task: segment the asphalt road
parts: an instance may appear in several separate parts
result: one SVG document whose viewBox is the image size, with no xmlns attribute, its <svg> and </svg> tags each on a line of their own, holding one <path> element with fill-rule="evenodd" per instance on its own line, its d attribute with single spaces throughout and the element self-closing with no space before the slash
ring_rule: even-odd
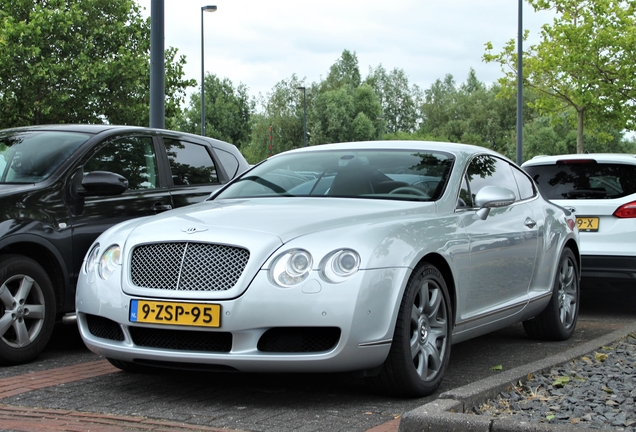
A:
<svg viewBox="0 0 636 432">
<path fill-rule="evenodd" d="M 0 400 L 2 405 L 65 409 L 130 416 L 142 416 L 216 427 L 250 431 L 365 431 L 394 419 L 402 414 L 434 399 L 443 392 L 500 373 L 492 367 L 499 366 L 505 370 L 555 354 L 620 328 L 636 320 L 636 286 L 634 282 L 623 284 L 594 282 L 584 283 L 579 320 L 575 334 L 569 341 L 545 343 L 528 339 L 520 324 L 452 347 L 449 369 L 439 391 L 434 396 L 418 399 L 394 399 L 373 392 L 360 378 L 345 374 L 212 374 L 173 371 L 150 375 L 131 374 L 120 372 L 21 394 Z M 101 359 L 85 349 L 74 327 L 59 327 L 46 351 L 37 361 L 25 365 L 0 369 L 0 378 Z"/>
</svg>

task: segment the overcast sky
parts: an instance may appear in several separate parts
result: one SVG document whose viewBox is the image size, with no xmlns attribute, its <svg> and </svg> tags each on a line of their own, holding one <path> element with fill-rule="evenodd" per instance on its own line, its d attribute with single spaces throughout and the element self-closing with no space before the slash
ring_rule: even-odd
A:
<svg viewBox="0 0 636 432">
<path fill-rule="evenodd" d="M 491 83 L 502 75 L 499 65 L 483 63 L 484 44 L 490 40 L 498 53 L 509 39 L 517 39 L 518 19 L 518 0 L 396 0 L 388 1 L 366 0 L 213 0 L 209 2 L 193 0 L 165 0 L 165 47 L 173 46 L 187 58 L 186 77 L 201 80 L 201 6 L 216 5 L 218 11 L 204 14 L 205 70 L 222 78 L 229 78 L 235 87 L 241 83 L 247 86 L 251 95 L 268 94 L 276 83 L 295 74 L 309 84 L 325 78 L 331 66 L 345 49 L 356 53 L 363 80 L 368 75 L 369 67 L 376 68 L 380 63 L 388 71 L 398 68 L 404 70 L 411 84 L 417 84 L 424 91 L 437 79 L 443 79 L 446 74 L 452 74 L 457 83 L 464 82 L 472 66 L 481 82 Z M 549 12 L 535 13 L 531 6 L 523 4 L 524 28 L 531 31 L 530 43 L 538 43 L 540 27 L 553 19 Z M 138 0 L 146 16 L 150 16 L 151 0 Z"/>
</svg>

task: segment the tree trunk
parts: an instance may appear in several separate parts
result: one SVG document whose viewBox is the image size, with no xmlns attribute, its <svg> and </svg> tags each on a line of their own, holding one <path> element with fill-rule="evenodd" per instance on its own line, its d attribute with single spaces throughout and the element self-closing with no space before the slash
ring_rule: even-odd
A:
<svg viewBox="0 0 636 432">
<path fill-rule="evenodd" d="M 584 153 L 583 138 L 584 115 L 584 109 L 578 109 L 577 112 L 577 153 L 580 154 Z"/>
</svg>

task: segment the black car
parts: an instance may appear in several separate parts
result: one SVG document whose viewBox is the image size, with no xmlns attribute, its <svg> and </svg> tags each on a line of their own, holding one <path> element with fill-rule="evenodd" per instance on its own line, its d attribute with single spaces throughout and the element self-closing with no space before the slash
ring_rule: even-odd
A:
<svg viewBox="0 0 636 432">
<path fill-rule="evenodd" d="M 212 192 L 249 167 L 246 161 L 235 146 L 221 141 L 190 134 L 148 128 L 106 125 L 55 125 L 17 128 L 0 131 L 0 364 L 18 364 L 34 359 L 45 347 L 56 323 L 66 314 L 74 311 L 76 282 L 82 261 L 89 247 L 98 235 L 115 224 L 131 218 L 151 215 L 204 200 Z"/>
</svg>

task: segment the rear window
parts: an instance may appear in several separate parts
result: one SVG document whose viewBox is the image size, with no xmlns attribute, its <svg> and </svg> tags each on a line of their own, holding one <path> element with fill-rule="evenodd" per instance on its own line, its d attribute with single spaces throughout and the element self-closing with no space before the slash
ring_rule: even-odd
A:
<svg viewBox="0 0 636 432">
<path fill-rule="evenodd" d="M 608 199 L 619 198 L 636 193 L 636 165 L 630 165 L 610 163 L 599 163 L 592 161 L 585 163 L 574 163 L 550 165 L 527 166 L 523 169 L 534 179 L 542 193 L 548 199 Z"/>
</svg>

